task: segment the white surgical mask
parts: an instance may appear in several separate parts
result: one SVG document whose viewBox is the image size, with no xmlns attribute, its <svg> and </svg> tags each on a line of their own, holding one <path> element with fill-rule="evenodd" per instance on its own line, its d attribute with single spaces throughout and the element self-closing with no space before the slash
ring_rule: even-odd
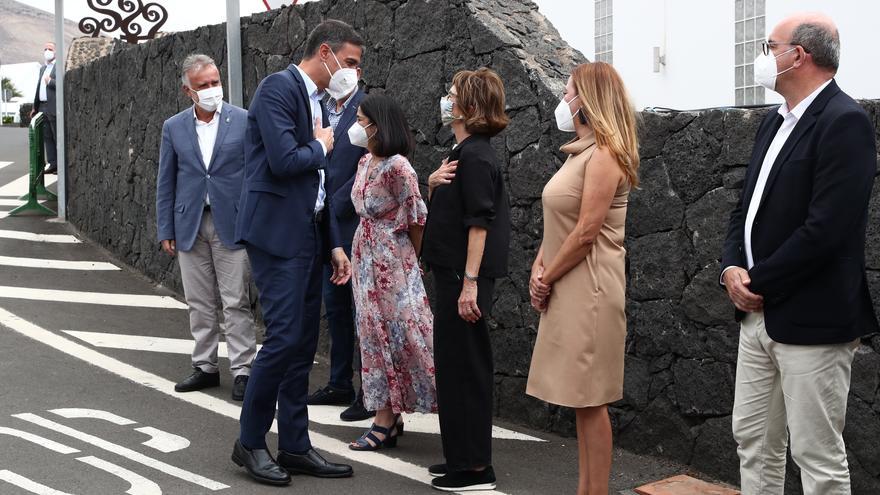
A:
<svg viewBox="0 0 880 495">
<path fill-rule="evenodd" d="M 349 140 L 353 145 L 366 148 L 370 137 L 372 137 L 367 135 L 366 129 L 374 124 L 371 123 L 365 127 L 356 122 L 348 129 L 347 133 Z"/>
<path fill-rule="evenodd" d="M 463 116 L 454 116 L 453 113 L 454 102 L 446 96 L 440 98 L 440 109 L 441 121 L 443 125 L 447 125 L 451 124 L 455 120 L 463 119 Z"/>
<path fill-rule="evenodd" d="M 335 73 L 331 72 L 326 63 L 324 63 L 325 68 L 331 76 L 327 91 L 332 98 L 338 101 L 350 95 L 357 88 L 358 79 L 357 70 L 352 68 L 342 68 L 335 53 L 331 52 L 339 68 Z"/>
<path fill-rule="evenodd" d="M 578 97 L 576 96 L 566 102 L 564 96 L 557 106 L 554 113 L 558 129 L 563 132 L 574 132 L 576 131 L 573 119 L 575 114 L 576 116 L 580 109 L 573 114 L 571 113 L 570 106 L 571 101 L 573 101 Z"/>
<path fill-rule="evenodd" d="M 792 70 L 794 66 L 777 73 L 777 68 L 776 59 L 781 56 L 797 49 L 794 47 L 776 56 L 771 53 L 766 55 L 761 54 L 754 60 L 754 78 L 756 83 L 772 91 L 775 91 L 777 76 Z"/>
<path fill-rule="evenodd" d="M 223 98 L 223 91 L 222 86 L 216 86 L 197 91 L 195 91 L 198 97 L 197 105 L 206 111 L 211 112 L 215 112 L 219 106 Z"/>
<path fill-rule="evenodd" d="M 52 50 L 48 49 L 44 50 L 44 59 L 48 62 L 50 62 L 55 59 L 55 52 Z"/>
</svg>

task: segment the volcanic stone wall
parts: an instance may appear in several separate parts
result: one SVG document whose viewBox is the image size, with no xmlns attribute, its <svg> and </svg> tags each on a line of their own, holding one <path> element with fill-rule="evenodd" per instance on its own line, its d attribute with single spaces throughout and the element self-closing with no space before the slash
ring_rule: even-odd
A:
<svg viewBox="0 0 880 495">
<path fill-rule="evenodd" d="M 396 98 L 405 110 L 418 146 L 411 159 L 423 183 L 451 149 L 452 133 L 440 123 L 438 102 L 457 70 L 487 66 L 499 71 L 505 82 L 511 126 L 492 141 L 502 161 L 512 207 L 511 274 L 497 284 L 496 304 L 491 323 L 496 369 L 496 416 L 533 427 L 569 435 L 574 434 L 573 412 L 526 397 L 524 391 L 538 320 L 528 301 L 528 272 L 542 234 L 541 190 L 565 158 L 557 148 L 571 136 L 558 132 L 552 118 L 570 68 L 586 59 L 561 40 L 557 32 L 529 0 L 323 0 L 241 19 L 245 106 L 262 78 L 300 59 L 307 33 L 325 17 L 349 21 L 367 39 L 363 78 L 367 91 L 382 91 Z M 631 195 L 627 230 L 629 336 L 627 346 L 625 397 L 610 410 L 618 443 L 627 448 L 683 461 L 704 472 L 735 483 L 738 479 L 736 453 L 730 426 L 738 330 L 732 319 L 732 307 L 718 285 L 718 261 L 728 213 L 737 199 L 756 128 L 766 110 L 729 110 L 641 115 L 642 187 Z M 67 74 L 69 218 L 77 228 L 126 263 L 165 286 L 182 291 L 176 262 L 158 250 L 155 222 L 155 183 L 162 121 L 191 104 L 180 92 L 179 64 L 189 53 L 202 52 L 214 57 L 226 78 L 225 27 L 220 25 L 169 35 L 138 46 L 125 46 Z M 880 492 L 880 396 L 880 337 L 866 338 L 856 357 L 846 436 L 856 494 Z M 880 194 L 873 195 L 867 259 L 872 287 L 880 283 L 880 232 L 877 225 Z M 880 102 L 863 102 L 877 122 Z"/>
</svg>

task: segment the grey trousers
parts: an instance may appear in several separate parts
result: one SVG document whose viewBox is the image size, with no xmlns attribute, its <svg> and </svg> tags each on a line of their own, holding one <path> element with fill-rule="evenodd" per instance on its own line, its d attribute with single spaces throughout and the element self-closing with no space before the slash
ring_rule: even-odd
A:
<svg viewBox="0 0 880 495">
<path fill-rule="evenodd" d="M 192 358 L 193 367 L 209 373 L 218 373 L 218 347 L 221 326 L 226 340 L 231 373 L 235 376 L 249 375 L 251 366 L 256 354 L 256 335 L 249 294 L 250 266 L 245 249 L 232 250 L 224 246 L 216 233 L 210 211 L 204 211 L 198 234 L 191 250 L 179 252 L 179 260 L 186 301 L 189 307 L 190 328 L 195 342 Z M 218 323 L 218 298 L 223 312 L 223 324 Z"/>
</svg>

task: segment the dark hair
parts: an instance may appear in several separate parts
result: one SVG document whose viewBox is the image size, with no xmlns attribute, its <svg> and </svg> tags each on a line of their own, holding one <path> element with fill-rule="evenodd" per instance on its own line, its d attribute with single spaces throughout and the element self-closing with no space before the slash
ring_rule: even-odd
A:
<svg viewBox="0 0 880 495">
<path fill-rule="evenodd" d="M 474 71 L 467 70 L 456 73 L 453 78 L 453 84 L 456 89 L 456 104 L 465 118 L 464 122 L 465 128 L 469 133 L 493 136 L 499 133 L 508 125 L 509 119 L 505 112 L 505 94 L 503 82 L 497 73 L 484 67 Z"/>
<path fill-rule="evenodd" d="M 391 98 L 382 94 L 369 94 L 362 100 L 359 107 L 361 111 L 377 129 L 376 133 L 373 137 L 376 143 L 372 146 L 376 155 L 383 157 L 388 157 L 399 154 L 405 156 L 409 155 L 414 148 L 414 144 L 405 115 L 399 105 Z"/>
<path fill-rule="evenodd" d="M 312 30 L 308 37 L 305 49 L 304 58 L 307 59 L 314 57 L 322 44 L 328 44 L 333 51 L 337 52 L 346 42 L 363 48 L 364 42 L 358 33 L 348 24 L 342 21 L 333 19 L 329 19 L 322 22 Z"/>
</svg>

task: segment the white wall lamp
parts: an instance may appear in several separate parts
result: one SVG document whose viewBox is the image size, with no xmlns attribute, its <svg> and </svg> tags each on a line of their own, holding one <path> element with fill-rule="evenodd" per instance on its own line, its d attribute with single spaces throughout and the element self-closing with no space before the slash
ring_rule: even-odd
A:
<svg viewBox="0 0 880 495">
<path fill-rule="evenodd" d="M 661 65 L 665 67 L 666 63 L 665 55 L 661 55 L 661 48 L 658 46 L 653 46 L 653 72 L 657 73 L 661 72 Z"/>
</svg>

